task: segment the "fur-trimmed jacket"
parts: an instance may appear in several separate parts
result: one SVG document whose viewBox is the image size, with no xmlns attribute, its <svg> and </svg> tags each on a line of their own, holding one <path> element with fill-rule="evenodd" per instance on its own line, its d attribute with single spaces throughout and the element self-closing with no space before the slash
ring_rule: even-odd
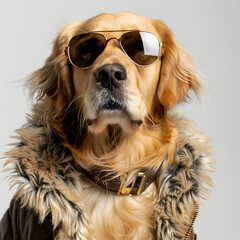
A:
<svg viewBox="0 0 240 240">
<path fill-rule="evenodd" d="M 18 190 L 0 224 L 0 240 L 16 239 L 27 240 L 54 239 L 94 239 L 91 221 L 86 211 L 82 186 L 85 176 L 69 149 L 63 145 L 61 138 L 45 124 L 40 123 L 32 118 L 23 128 L 17 131 L 18 135 L 16 146 L 8 153 L 7 172 L 12 185 L 18 185 Z M 175 164 L 159 173 L 158 178 L 154 182 L 157 188 L 158 195 L 154 213 L 154 217 L 156 222 L 154 239 L 160 240 L 187 239 L 193 239 L 192 226 L 198 210 L 199 198 L 203 197 L 207 192 L 205 184 L 211 185 L 211 179 L 205 174 L 213 169 L 212 164 L 213 160 L 209 157 L 210 153 L 209 139 L 194 128 L 185 117 L 178 114 L 173 115 L 180 137 L 175 156 Z M 120 198 L 129 198 L 137 203 L 137 196 L 116 196 Z"/>
</svg>

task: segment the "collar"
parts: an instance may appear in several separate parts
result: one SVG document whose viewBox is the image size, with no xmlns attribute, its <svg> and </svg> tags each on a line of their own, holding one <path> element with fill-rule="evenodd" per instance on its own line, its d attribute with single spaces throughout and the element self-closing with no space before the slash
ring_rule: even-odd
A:
<svg viewBox="0 0 240 240">
<path fill-rule="evenodd" d="M 99 168 L 95 168 L 89 171 L 86 170 L 82 168 L 81 172 L 82 172 L 84 176 L 93 182 L 93 183 L 106 190 L 114 193 L 118 195 L 126 196 L 135 195 L 139 195 L 146 190 L 157 177 L 159 173 L 159 171 L 155 172 L 149 169 L 143 169 L 136 174 L 133 181 L 128 185 L 126 187 L 126 181 L 128 177 L 129 174 L 127 173 L 119 177 L 116 177 L 115 174 L 107 171 L 103 171 Z"/>
</svg>

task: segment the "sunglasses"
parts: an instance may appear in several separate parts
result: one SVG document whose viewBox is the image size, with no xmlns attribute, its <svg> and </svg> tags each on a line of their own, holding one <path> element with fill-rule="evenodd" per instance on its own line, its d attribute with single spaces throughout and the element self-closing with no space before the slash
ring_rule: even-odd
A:
<svg viewBox="0 0 240 240">
<path fill-rule="evenodd" d="M 118 40 L 122 50 L 135 64 L 146 67 L 151 65 L 155 63 L 159 57 L 163 55 L 163 43 L 160 43 L 156 35 L 152 33 L 144 31 L 130 31 L 126 30 L 122 31 L 114 30 L 112 31 L 102 31 L 85 33 L 74 36 L 70 41 L 66 49 L 65 48 L 65 53 L 72 65 L 82 68 L 86 68 L 90 67 L 97 58 L 104 50 L 107 45 L 108 41 L 114 39 Z M 104 35 L 99 32 L 124 32 L 120 38 L 113 37 L 109 39 Z"/>
</svg>

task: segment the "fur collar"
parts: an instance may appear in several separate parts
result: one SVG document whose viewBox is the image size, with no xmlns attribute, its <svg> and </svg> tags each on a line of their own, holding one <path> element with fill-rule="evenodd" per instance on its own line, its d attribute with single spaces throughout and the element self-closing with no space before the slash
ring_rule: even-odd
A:
<svg viewBox="0 0 240 240">
<path fill-rule="evenodd" d="M 52 216 L 53 230 L 58 228 L 58 233 L 55 239 L 92 239 L 92 228 L 90 219 L 86 212 L 81 193 L 83 186 L 79 166 L 75 161 L 71 151 L 63 145 L 60 137 L 50 129 L 48 125 L 40 123 L 31 117 L 26 125 L 17 131 L 18 135 L 17 137 L 18 141 L 13 149 L 7 153 L 8 159 L 6 163 L 10 167 L 5 170 L 9 173 L 8 177 L 12 185 L 17 185 L 18 189 L 16 197 L 21 199 L 22 205 L 28 208 L 34 209 L 38 213 L 40 222 L 43 222 L 46 216 L 50 213 Z M 189 119 L 173 112 L 170 116 L 174 121 L 179 132 L 180 140 L 175 156 L 175 164 L 162 172 L 156 182 L 158 193 L 155 212 L 155 218 L 157 223 L 156 230 L 157 239 L 171 240 L 178 239 L 183 236 L 191 224 L 195 208 L 194 204 L 199 202 L 200 197 L 204 198 L 208 191 L 205 187 L 206 184 L 211 186 L 211 181 L 206 172 L 215 170 L 212 165 L 213 159 L 207 156 L 211 155 L 209 144 L 209 139 L 194 128 Z"/>
</svg>

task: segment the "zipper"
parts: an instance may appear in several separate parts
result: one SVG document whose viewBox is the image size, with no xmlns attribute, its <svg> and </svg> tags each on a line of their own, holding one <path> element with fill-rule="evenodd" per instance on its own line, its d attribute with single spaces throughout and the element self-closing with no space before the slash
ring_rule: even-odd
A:
<svg viewBox="0 0 240 240">
<path fill-rule="evenodd" d="M 193 226 L 195 222 L 199 212 L 199 206 L 195 201 L 195 210 L 191 224 L 189 227 L 186 231 L 185 235 L 184 240 L 188 240 L 189 237 L 193 229 Z"/>
</svg>

